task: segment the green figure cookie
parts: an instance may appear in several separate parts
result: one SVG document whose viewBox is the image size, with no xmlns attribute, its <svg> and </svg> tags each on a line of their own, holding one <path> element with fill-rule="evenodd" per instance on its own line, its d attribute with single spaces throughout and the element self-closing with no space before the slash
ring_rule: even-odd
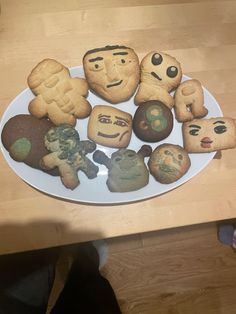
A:
<svg viewBox="0 0 236 314">
<path fill-rule="evenodd" d="M 149 180 L 149 172 L 144 162 L 144 158 L 150 156 L 152 151 L 151 147 L 147 145 L 143 145 L 138 153 L 132 150 L 123 148 L 113 153 L 110 158 L 106 156 L 103 152 L 98 150 L 94 153 L 93 157 L 94 161 L 100 164 L 104 164 L 108 169 L 108 178 L 106 183 L 108 187 L 111 192 L 125 192 L 134 191 L 140 189 L 148 184 Z"/>
</svg>

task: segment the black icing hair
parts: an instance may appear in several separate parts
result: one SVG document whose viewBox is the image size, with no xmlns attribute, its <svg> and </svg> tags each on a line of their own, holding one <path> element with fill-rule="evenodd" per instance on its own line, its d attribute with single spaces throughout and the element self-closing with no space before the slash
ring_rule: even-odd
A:
<svg viewBox="0 0 236 314">
<path fill-rule="evenodd" d="M 83 58 L 83 59 L 88 55 L 96 52 L 105 51 L 117 49 L 130 49 L 129 47 L 117 45 L 107 45 L 107 46 L 99 48 L 92 49 L 86 52 Z"/>
</svg>

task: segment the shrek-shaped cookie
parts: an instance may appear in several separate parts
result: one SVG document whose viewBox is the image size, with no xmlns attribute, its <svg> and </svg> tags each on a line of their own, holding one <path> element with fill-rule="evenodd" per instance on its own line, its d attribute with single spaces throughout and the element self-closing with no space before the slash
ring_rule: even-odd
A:
<svg viewBox="0 0 236 314">
<path fill-rule="evenodd" d="M 72 190 L 76 188 L 80 183 L 77 172 L 80 170 L 84 172 L 87 176 L 87 177 L 91 179 L 96 177 L 99 169 L 93 162 L 86 157 L 86 154 L 93 152 L 96 148 L 96 144 L 90 141 L 81 141 L 78 132 L 74 128 L 66 124 L 64 124 L 57 127 L 54 127 L 49 130 L 45 136 L 45 145 L 50 153 L 41 159 L 41 167 L 44 169 L 49 169 L 58 168 L 61 178 L 62 183 L 68 188 Z"/>
<path fill-rule="evenodd" d="M 179 179 L 187 172 L 190 167 L 191 163 L 190 159 L 187 153 L 181 146 L 172 144 L 162 144 L 157 147 L 152 153 L 148 162 L 148 165 L 150 172 L 158 182 L 165 184 L 173 183 Z"/>
<path fill-rule="evenodd" d="M 83 60 L 83 65 L 86 78 L 90 88 L 93 91 L 98 95 L 110 103 L 115 104 L 128 100 L 134 93 L 139 83 L 140 77 L 139 59 L 134 50 L 125 46 L 113 45 L 115 46 L 107 46 L 90 50 L 85 53 Z"/>
<path fill-rule="evenodd" d="M 40 160 L 44 155 L 48 154 L 48 150 L 45 148 L 44 141 L 44 137 L 48 130 L 54 126 L 52 122 L 46 119 L 38 119 L 31 115 L 27 114 L 19 114 L 9 119 L 3 128 L 1 136 L 2 142 L 12 159 L 19 162 L 23 162 L 32 168 L 41 169 L 40 164 Z M 52 175 L 58 175 L 57 169 L 46 171 Z"/>
<path fill-rule="evenodd" d="M 37 118 L 48 117 L 56 126 L 65 123 L 74 126 L 77 118 L 84 118 L 90 115 L 92 107 L 86 99 L 88 92 L 88 86 L 86 80 L 78 77 L 72 78 L 70 75 L 69 69 L 55 60 L 51 59 L 46 59 L 42 61 L 33 69 L 28 78 L 28 84 L 32 91 L 37 96 L 29 103 L 29 112 Z"/>
<path fill-rule="evenodd" d="M 165 104 L 170 110 L 174 105 L 174 100 L 170 93 L 173 90 L 180 84 L 182 77 L 182 72 L 180 63 L 173 57 L 167 54 L 160 52 L 153 51 L 149 53 L 145 56 L 141 62 L 141 82 L 135 97 L 134 101 L 137 106 L 149 100 L 158 100 Z"/>
<path fill-rule="evenodd" d="M 136 136 L 141 140 L 147 142 L 157 142 L 162 140 L 169 136 L 173 128 L 173 115 L 170 109 L 161 102 L 159 101 L 151 100 L 144 103 L 138 107 L 134 115 L 133 120 L 133 130 Z"/>
<path fill-rule="evenodd" d="M 125 192 L 134 191 L 142 188 L 148 184 L 149 180 L 149 172 L 144 162 L 144 158 L 150 156 L 152 151 L 151 147 L 147 145 L 143 145 L 137 154 L 135 151 L 130 149 L 122 148 L 112 154 L 110 159 L 104 152 L 97 150 L 93 155 L 93 160 L 100 164 L 104 164 L 108 169 L 108 177 L 107 182 L 108 189 L 112 192 Z"/>
<path fill-rule="evenodd" d="M 236 148 L 236 120 L 231 118 L 223 117 L 216 117 L 218 118 L 202 119 L 195 119 L 189 122 L 184 122 L 182 127 L 183 135 L 184 148 L 190 153 L 201 153 L 210 152 L 227 149 Z"/>
</svg>

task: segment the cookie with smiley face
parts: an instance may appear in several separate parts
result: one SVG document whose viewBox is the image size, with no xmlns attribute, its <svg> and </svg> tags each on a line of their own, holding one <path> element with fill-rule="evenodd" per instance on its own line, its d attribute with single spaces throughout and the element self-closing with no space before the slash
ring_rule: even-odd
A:
<svg viewBox="0 0 236 314">
<path fill-rule="evenodd" d="M 134 115 L 133 120 L 133 130 L 136 136 L 143 141 L 148 142 L 157 142 L 162 140 L 169 136 L 173 128 L 173 115 L 170 109 L 161 102 L 155 100 L 151 100 L 141 104 L 137 109 Z"/>
<path fill-rule="evenodd" d="M 171 109 L 174 105 L 174 100 L 170 93 L 173 90 L 177 88 L 181 81 L 182 77 L 182 72 L 180 63 L 173 57 L 167 54 L 153 51 L 147 54 L 143 59 L 141 63 L 141 82 L 134 100 L 136 105 L 140 105 L 140 104 L 149 100 L 158 100 L 164 103 L 167 107 Z"/>
<path fill-rule="evenodd" d="M 125 112 L 113 107 L 104 105 L 96 105 L 93 109 L 89 119 L 88 126 L 88 138 L 93 141 L 104 146 L 115 148 L 120 148 L 128 146 L 131 138 L 132 132 L 132 117 L 129 113 Z"/>
<path fill-rule="evenodd" d="M 148 165 L 150 172 L 158 182 L 165 184 L 169 184 L 174 182 L 181 178 L 188 170 L 190 168 L 191 162 L 187 152 L 179 145 L 169 144 L 162 144 L 155 149 L 152 153 L 148 162 Z"/>
<path fill-rule="evenodd" d="M 98 95 L 110 103 L 115 104 L 128 100 L 135 92 L 140 80 L 140 75 L 139 60 L 137 55 L 133 49 L 123 46 L 114 45 L 116 46 L 107 46 L 91 50 L 86 53 L 83 58 L 83 65 L 86 78 L 90 89 Z"/>
<path fill-rule="evenodd" d="M 185 122 L 182 127 L 184 144 L 185 149 L 190 153 L 199 153 L 210 152 L 227 149 L 234 148 L 236 147 L 236 124 L 234 119 L 222 117 L 217 118 L 203 119 L 196 119 L 190 122 Z"/>
</svg>

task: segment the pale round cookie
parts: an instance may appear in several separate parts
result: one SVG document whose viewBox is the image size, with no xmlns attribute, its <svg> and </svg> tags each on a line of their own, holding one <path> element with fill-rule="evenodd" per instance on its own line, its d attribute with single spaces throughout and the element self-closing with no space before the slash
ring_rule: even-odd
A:
<svg viewBox="0 0 236 314">
<path fill-rule="evenodd" d="M 191 162 L 187 152 L 179 145 L 169 144 L 162 144 L 155 149 L 152 153 L 148 162 L 148 165 L 150 172 L 158 182 L 166 184 L 172 183 L 176 181 L 182 177 L 188 170 L 190 168 Z"/>
</svg>

